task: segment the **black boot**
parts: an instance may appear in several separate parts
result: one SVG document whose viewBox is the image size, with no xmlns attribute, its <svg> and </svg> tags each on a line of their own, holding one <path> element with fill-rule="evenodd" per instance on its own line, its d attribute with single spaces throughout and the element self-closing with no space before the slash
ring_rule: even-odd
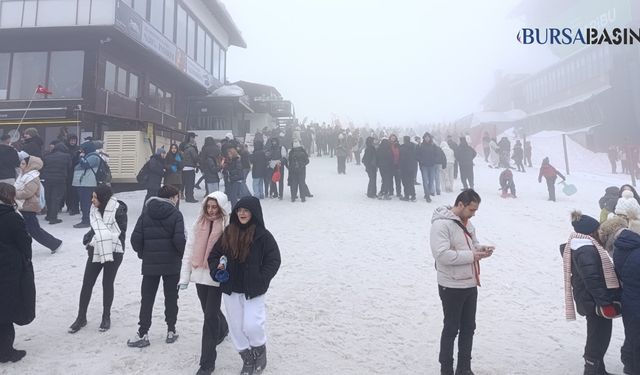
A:
<svg viewBox="0 0 640 375">
<path fill-rule="evenodd" d="M 14 362 L 18 362 L 19 361 L 26 355 L 26 351 L 22 350 L 17 350 L 12 348 L 10 352 L 5 355 L 0 355 L 0 363 Z"/>
<path fill-rule="evenodd" d="M 69 328 L 68 332 L 73 334 L 77 332 L 81 329 L 86 326 L 87 322 L 86 318 L 82 317 L 78 317 L 74 322 Z"/>
<path fill-rule="evenodd" d="M 104 313 L 102 319 L 99 329 L 100 332 L 104 332 L 110 329 L 111 322 L 110 320 L 110 316 L 108 315 L 104 315 Z"/>
<path fill-rule="evenodd" d="M 584 375 L 613 375 L 606 371 L 604 363 L 602 361 L 589 358 L 585 358 Z"/>
<path fill-rule="evenodd" d="M 252 351 L 255 361 L 255 373 L 257 374 L 261 374 L 264 369 L 265 369 L 267 364 L 267 360 L 266 345 L 261 345 L 263 346 L 256 347 L 252 347 Z"/>
<path fill-rule="evenodd" d="M 441 364 L 441 366 L 440 375 L 454 375 L 453 364 Z"/>
<path fill-rule="evenodd" d="M 251 349 L 246 349 L 239 353 L 243 361 L 243 366 L 240 375 L 253 375 L 255 370 L 255 359 L 253 353 Z"/>
</svg>

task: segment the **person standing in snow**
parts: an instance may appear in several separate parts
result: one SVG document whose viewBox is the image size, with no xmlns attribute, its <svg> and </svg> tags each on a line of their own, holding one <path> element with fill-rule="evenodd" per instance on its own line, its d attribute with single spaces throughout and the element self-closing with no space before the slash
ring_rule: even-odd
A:
<svg viewBox="0 0 640 375">
<path fill-rule="evenodd" d="M 514 161 L 519 172 L 526 172 L 523 164 L 524 156 L 524 152 L 520 140 L 517 140 L 515 145 L 514 145 L 512 158 Z"/>
<path fill-rule="evenodd" d="M 620 307 L 617 297 L 620 286 L 611 260 L 599 236 L 598 230 L 600 225 L 597 220 L 587 215 L 582 215 L 578 210 L 571 213 L 571 221 L 574 231 L 565 244 L 561 246 L 564 274 L 565 306 L 566 319 L 571 321 L 576 319 L 576 311 L 587 319 L 587 338 L 583 357 L 585 361 L 584 374 L 591 375 L 598 375 L 607 374 L 603 360 L 610 342 L 612 329 L 612 319 L 620 315 Z"/>
<path fill-rule="evenodd" d="M 455 159 L 454 151 L 450 148 L 447 142 L 442 141 L 440 146 L 445 156 L 446 164 L 445 168 L 440 170 L 442 184 L 443 182 L 445 192 L 453 192 L 453 188 L 454 178 L 453 176 Z"/>
<path fill-rule="evenodd" d="M 164 159 L 164 166 L 165 172 L 164 181 L 164 185 L 168 185 L 173 186 L 181 192 L 183 188 L 182 172 L 183 168 L 183 155 L 179 150 L 177 144 L 172 144 L 169 151 L 166 155 Z M 179 199 L 176 206 L 179 210 Z"/>
<path fill-rule="evenodd" d="M 460 178 L 463 185 L 463 190 L 470 189 L 474 190 L 474 165 L 473 161 L 477 155 L 476 151 L 470 146 L 468 144 L 465 137 L 461 137 L 459 146 L 455 149 L 454 153 L 460 169 Z"/>
<path fill-rule="evenodd" d="M 495 247 L 478 244 L 475 229 L 470 220 L 478 210 L 481 198 L 474 190 L 468 189 L 458 195 L 453 206 L 441 206 L 434 211 L 431 223 L 430 236 L 430 246 L 436 265 L 439 294 L 443 306 L 444 322 L 440 343 L 439 361 L 441 365 L 441 375 L 453 375 L 453 360 L 454 341 L 458 335 L 458 359 L 455 375 L 473 375 L 471 368 L 471 359 L 473 338 L 476 325 L 475 321 L 480 271 L 479 261 L 492 255 Z"/>
<path fill-rule="evenodd" d="M 0 182 L 0 221 L 3 229 L 0 233 L 0 298 L 3 302 L 0 306 L 0 363 L 19 362 L 26 354 L 25 350 L 16 350 L 13 346 L 15 339 L 15 331 L 14 324 L 23 325 L 29 324 L 35 317 L 35 308 L 36 300 L 33 267 L 31 262 L 32 256 L 32 240 L 27 231 L 24 219 L 16 210 L 16 189 L 8 183 Z"/>
<path fill-rule="evenodd" d="M 151 325 L 153 306 L 160 281 L 162 277 L 165 302 L 165 320 L 167 324 L 167 332 L 166 343 L 170 344 L 177 340 L 176 327 L 178 308 L 178 286 L 182 262 L 186 241 L 183 215 L 176 207 L 180 197 L 180 192 L 175 186 L 165 185 L 158 191 L 158 197 L 152 197 L 147 201 L 132 233 L 130 241 L 133 249 L 142 261 L 141 271 L 143 276 L 141 290 L 142 295 L 138 331 L 133 339 L 128 340 L 127 346 L 139 348 L 149 346 L 148 331 Z"/>
<path fill-rule="evenodd" d="M 241 375 L 261 374 L 267 365 L 266 336 L 264 325 L 266 320 L 265 297 L 271 281 L 277 273 L 281 263 L 280 251 L 273 235 L 265 228 L 260 201 L 254 197 L 244 197 L 236 204 L 231 215 L 230 223 L 224 231 L 221 238 L 217 241 L 208 260 L 212 273 L 219 269 L 227 269 L 229 280 L 220 284 L 227 313 L 230 333 L 233 342 L 243 361 Z M 219 263 L 223 255 L 227 260 L 226 267 Z"/>
<path fill-rule="evenodd" d="M 306 167 L 309 163 L 309 158 L 307 153 L 300 143 L 299 141 L 293 141 L 293 146 L 289 153 L 289 182 L 291 194 L 291 201 L 294 202 L 298 197 L 298 189 L 300 192 L 300 198 L 302 202 L 305 202 L 307 196 L 308 188 L 306 184 Z"/>
<path fill-rule="evenodd" d="M 40 158 L 33 156 L 28 156 L 25 152 L 20 152 L 24 158 L 20 163 L 21 174 L 17 179 L 14 185 L 16 190 L 16 199 L 22 203 L 20 210 L 25 222 L 27 230 L 33 239 L 47 248 L 54 254 L 61 248 L 63 243 L 60 239 L 56 238 L 42 228 L 36 215 L 41 211 L 40 196 L 42 187 L 39 176 L 39 171 L 44 164 Z"/>
<path fill-rule="evenodd" d="M 99 330 L 103 332 L 109 330 L 111 324 L 110 315 L 114 294 L 114 283 L 118 269 L 122 262 L 124 253 L 127 224 L 127 207 L 125 203 L 114 198 L 111 188 L 106 185 L 99 185 L 92 194 L 92 206 L 90 212 L 91 229 L 84 236 L 83 243 L 86 247 L 88 256 L 83 277 L 78 314 L 76 319 L 69 329 L 69 333 L 76 333 L 87 324 L 87 311 L 94 285 L 99 275 L 103 269 L 103 310 L 102 319 Z"/>
<path fill-rule="evenodd" d="M 532 160 L 531 162 L 532 154 L 532 146 L 530 141 L 525 141 L 524 144 L 524 160 L 525 164 L 529 167 L 532 167 Z"/>
<path fill-rule="evenodd" d="M 250 161 L 252 166 L 252 172 L 253 196 L 254 196 L 260 199 L 265 199 L 265 192 L 264 187 L 270 186 L 265 182 L 265 178 L 270 175 L 267 174 L 268 161 L 264 149 L 264 145 L 262 141 L 254 141 L 254 150 L 250 157 Z"/>
<path fill-rule="evenodd" d="M 337 164 L 338 174 L 346 174 L 346 166 L 347 152 L 348 146 L 346 145 L 346 141 L 343 134 L 341 132 L 338 136 L 337 146 L 336 144 L 335 149 L 335 154 L 337 158 Z"/>
<path fill-rule="evenodd" d="M 374 143 L 374 138 L 370 136 L 366 138 L 365 145 L 365 149 L 364 154 L 362 160 L 362 164 L 364 164 L 366 172 L 369 178 L 368 186 L 367 191 L 367 197 L 373 199 L 377 198 L 377 160 L 376 149 Z"/>
<path fill-rule="evenodd" d="M 194 282 L 204 316 L 200 363 L 200 367 L 196 375 L 209 375 L 214 372 L 217 355 L 216 346 L 220 344 L 228 334 L 228 325 L 225 317 L 220 310 L 222 294 L 218 282 L 211 277 L 208 261 L 209 256 L 215 244 L 218 240 L 229 222 L 229 217 L 231 206 L 225 194 L 216 190 L 204 198 L 201 211 L 190 233 L 183 257 L 179 283 L 180 289 L 187 289 L 189 283 Z"/>
<path fill-rule="evenodd" d="M 600 223 L 603 223 L 608 217 L 609 213 L 614 213 L 620 192 L 619 188 L 615 186 L 610 186 L 605 189 L 605 195 L 599 199 L 599 206 L 601 210 L 600 215 Z"/>
<path fill-rule="evenodd" d="M 485 162 L 489 162 L 489 158 L 491 150 L 490 145 L 491 139 L 488 132 L 485 131 L 483 136 L 482 139 L 482 145 L 485 158 Z"/>
<path fill-rule="evenodd" d="M 403 140 L 403 144 L 399 149 L 400 154 L 399 159 L 400 171 L 405 195 L 399 199 L 406 201 L 416 201 L 415 182 L 415 176 L 417 168 L 417 146 L 411 142 L 410 136 L 404 136 Z"/>
<path fill-rule="evenodd" d="M 385 138 L 381 142 L 376 151 L 376 160 L 377 166 L 380 172 L 382 182 L 381 185 L 381 190 L 379 196 L 380 199 L 391 200 L 391 195 L 393 180 L 393 158 L 391 146 L 389 140 Z"/>
<path fill-rule="evenodd" d="M 392 157 L 393 162 L 392 167 L 392 176 L 395 181 L 396 194 L 398 198 L 403 198 L 402 191 L 402 185 L 400 161 L 400 147 L 398 139 L 395 134 L 390 134 L 389 141 L 391 145 Z M 393 188 L 394 186 L 392 182 L 391 187 L 390 195 L 393 196 Z"/>
<path fill-rule="evenodd" d="M 155 153 L 148 162 L 148 176 L 144 184 L 147 190 L 146 197 L 145 195 L 144 202 L 145 202 L 150 198 L 156 196 L 162 184 L 162 181 L 165 174 L 165 167 L 164 160 L 166 153 L 164 148 L 158 148 Z"/>
<path fill-rule="evenodd" d="M 555 187 L 555 182 L 558 176 L 562 178 L 563 182 L 566 180 L 565 176 L 555 169 L 550 163 L 548 157 L 545 157 L 541 165 L 538 180 L 540 184 L 543 176 L 545 178 L 547 185 L 549 197 L 548 200 L 556 202 Z"/>
</svg>

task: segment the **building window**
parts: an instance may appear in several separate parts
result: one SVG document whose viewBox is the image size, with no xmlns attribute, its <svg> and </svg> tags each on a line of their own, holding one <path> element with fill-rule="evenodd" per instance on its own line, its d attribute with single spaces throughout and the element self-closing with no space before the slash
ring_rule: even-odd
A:
<svg viewBox="0 0 640 375">
<path fill-rule="evenodd" d="M 124 68 L 118 67 L 117 80 L 117 84 L 116 91 L 124 95 L 127 95 L 128 91 L 127 90 L 127 72 Z"/>
<path fill-rule="evenodd" d="M 173 115 L 174 104 L 173 99 L 173 94 L 160 88 L 156 85 L 150 82 L 149 87 L 149 106 L 150 106 L 162 112 Z"/>
<path fill-rule="evenodd" d="M 212 59 L 212 40 L 211 36 L 207 33 L 205 36 L 205 43 L 204 54 L 205 62 L 204 66 L 207 71 L 211 74 L 212 74 L 212 65 L 211 67 Z"/>
<path fill-rule="evenodd" d="M 138 76 L 134 74 L 130 73 L 132 74 L 129 74 L 129 85 L 128 92 L 129 92 L 128 96 L 131 98 L 138 98 Z"/>
<path fill-rule="evenodd" d="M 164 34 L 169 40 L 174 41 L 174 27 L 175 5 L 175 0 L 165 0 L 164 26 Z"/>
<path fill-rule="evenodd" d="M 203 28 L 198 24 L 197 29 L 197 62 L 200 66 L 205 67 L 205 32 Z"/>
<path fill-rule="evenodd" d="M 117 67 L 113 64 L 107 60 L 106 64 L 105 75 L 105 80 L 104 89 L 112 91 L 116 91 L 116 81 Z"/>
<path fill-rule="evenodd" d="M 133 7 L 136 12 L 140 14 L 143 18 L 143 19 L 147 19 L 147 0 L 133 0 Z"/>
<path fill-rule="evenodd" d="M 224 84 L 226 81 L 226 51 L 222 49 L 221 48 L 220 55 L 220 82 Z"/>
<path fill-rule="evenodd" d="M 177 5 L 177 10 L 176 33 L 176 44 L 182 51 L 187 52 L 187 13 L 181 5 Z"/>
<path fill-rule="evenodd" d="M 48 89 L 54 94 L 48 96 L 54 98 L 82 98 L 82 87 L 84 67 L 84 51 L 53 51 L 51 55 L 49 67 Z"/>
<path fill-rule="evenodd" d="M 195 60 L 196 56 L 196 27 L 195 20 L 191 16 L 187 16 L 187 51 L 188 56 Z"/>
<path fill-rule="evenodd" d="M 47 62 L 47 52 L 30 52 L 26 53 L 13 53 L 13 59 L 10 92 L 10 99 L 31 99 L 34 95 L 36 89 L 38 85 L 45 85 Z"/>
<path fill-rule="evenodd" d="M 4 28 L 20 27 L 22 22 L 23 6 L 24 5 L 23 1 L 17 1 L 0 1 L 0 26 Z"/>
<path fill-rule="evenodd" d="M 65 0 L 38 0 L 37 14 L 37 26 L 59 26 L 76 25 L 76 8 L 77 2 Z"/>
<path fill-rule="evenodd" d="M 202 116 L 204 117 L 199 117 L 196 125 L 197 129 L 195 130 L 227 130 L 225 118 L 218 117 L 212 116 Z"/>
<path fill-rule="evenodd" d="M 149 13 L 149 21 L 159 32 L 163 33 L 163 28 L 164 0 L 150 0 Z"/>
<path fill-rule="evenodd" d="M 216 79 L 220 80 L 220 45 L 216 42 L 214 42 L 213 61 L 213 75 Z"/>
<path fill-rule="evenodd" d="M 11 56 L 9 53 L 2 53 L 0 56 L 0 100 L 6 100 L 8 92 L 8 81 L 10 64 Z"/>
</svg>

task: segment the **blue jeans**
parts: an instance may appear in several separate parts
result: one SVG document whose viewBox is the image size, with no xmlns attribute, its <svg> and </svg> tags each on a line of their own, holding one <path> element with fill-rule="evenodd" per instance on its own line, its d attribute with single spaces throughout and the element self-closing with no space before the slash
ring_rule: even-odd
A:
<svg viewBox="0 0 640 375">
<path fill-rule="evenodd" d="M 81 222 L 88 224 L 90 221 L 89 217 L 91 205 L 92 194 L 95 187 L 76 187 L 79 199 L 80 206 L 82 214 Z"/>
<path fill-rule="evenodd" d="M 264 199 L 264 178 L 259 178 L 255 177 L 257 178 L 253 178 L 253 196 L 260 199 Z"/>
<path fill-rule="evenodd" d="M 229 198 L 232 208 L 237 203 L 239 199 L 250 195 L 248 189 L 243 181 L 236 181 L 234 182 L 230 182 L 229 191 Z"/>
<path fill-rule="evenodd" d="M 425 197 L 429 194 L 436 194 L 435 180 L 438 173 L 438 165 L 433 166 L 428 166 L 430 167 L 422 166 L 421 169 L 421 173 L 423 182 L 423 186 Z"/>
<path fill-rule="evenodd" d="M 435 176 L 434 180 L 435 188 L 435 193 L 438 195 L 442 194 L 441 193 L 440 173 L 441 168 L 442 170 L 442 165 L 436 165 L 435 168 Z"/>
</svg>

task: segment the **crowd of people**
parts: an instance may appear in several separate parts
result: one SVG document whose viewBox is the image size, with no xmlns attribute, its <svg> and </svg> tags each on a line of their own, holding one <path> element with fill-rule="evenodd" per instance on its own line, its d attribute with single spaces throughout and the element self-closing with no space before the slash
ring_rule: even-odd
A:
<svg viewBox="0 0 640 375">
<path fill-rule="evenodd" d="M 138 330 L 126 343 L 130 348 L 148 347 L 153 307 L 161 280 L 163 284 L 167 345 L 178 340 L 178 299 L 180 291 L 194 283 L 203 314 L 202 343 L 198 375 L 213 373 L 217 356 L 216 346 L 229 335 L 242 360 L 241 374 L 260 374 L 267 365 L 265 295 L 281 264 L 277 241 L 265 227 L 260 200 L 267 198 L 283 199 L 285 171 L 292 202 L 312 197 L 305 180 L 310 156 L 336 158 L 338 174 L 346 174 L 346 163 L 362 164 L 369 178 L 367 198 L 389 200 L 396 196 L 404 201 L 416 201 L 416 186 L 422 185 L 425 200 L 454 190 L 454 181 L 459 178 L 463 188 L 452 207 L 444 206 L 434 209 L 430 237 L 431 250 L 435 260 L 444 318 L 440 349 L 441 374 L 454 375 L 454 340 L 458 339 L 457 375 L 471 375 L 471 357 L 480 274 L 478 262 L 493 255 L 493 246 L 479 244 L 471 220 L 480 205 L 480 197 L 474 190 L 474 161 L 478 155 L 465 136 L 455 139 L 427 132 L 421 137 L 402 136 L 402 145 L 394 132 L 304 126 L 260 132 L 254 137 L 252 150 L 229 134 L 219 142 L 208 136 L 198 151 L 195 134 L 189 133 L 184 142 L 158 149 L 137 175 L 147 192 L 144 205 L 128 240 L 141 262 L 142 283 Z M 109 184 L 108 157 L 101 142 L 88 138 L 79 147 L 73 134 L 52 141 L 46 151 L 36 129 L 25 129 L 23 138 L 17 145 L 7 136 L 0 137 L 0 217 L 10 230 L 0 233 L 0 266 L 6 281 L 2 287 L 5 300 L 16 301 L 0 308 L 0 362 L 19 362 L 27 352 L 13 348 L 15 336 L 14 324 L 27 325 L 35 318 L 35 287 L 31 255 L 31 240 L 36 240 L 55 253 L 63 243 L 41 227 L 37 216 L 46 207 L 45 220 L 52 225 L 59 223 L 58 214 L 65 204 L 70 215 L 83 213 L 81 222 L 73 227 L 88 229 L 82 241 L 87 253 L 77 315 L 68 331 L 75 334 L 87 325 L 87 311 L 97 279 L 102 272 L 103 308 L 99 331 L 110 330 L 115 280 L 127 246 L 128 204 L 115 198 Z M 572 215 L 573 233 L 561 248 L 565 277 L 566 318 L 575 319 L 575 310 L 587 319 L 587 342 L 585 348 L 585 374 L 605 375 L 604 357 L 611 337 L 611 319 L 622 315 L 625 329 L 625 340 L 621 355 L 626 374 L 640 374 L 640 248 L 640 197 L 632 186 L 608 187 L 600 201 L 600 221 L 575 211 Z M 498 180 L 503 197 L 517 197 L 513 169 L 525 173 L 525 166 L 531 167 L 531 144 L 517 140 L 512 152 L 507 138 L 499 142 L 483 137 L 482 144 L 488 166 L 503 169 Z M 544 158 L 537 178 L 546 180 L 550 200 L 555 201 L 556 178 L 566 178 Z M 179 208 L 181 197 L 188 203 L 202 204 L 193 226 L 188 226 Z M 198 201 L 194 194 L 204 180 L 205 199 Z M 252 190 L 247 185 L 247 176 L 252 173 Z M 223 299 L 227 314 L 220 311 Z M 378 172 L 382 182 L 378 190 Z"/>
</svg>

